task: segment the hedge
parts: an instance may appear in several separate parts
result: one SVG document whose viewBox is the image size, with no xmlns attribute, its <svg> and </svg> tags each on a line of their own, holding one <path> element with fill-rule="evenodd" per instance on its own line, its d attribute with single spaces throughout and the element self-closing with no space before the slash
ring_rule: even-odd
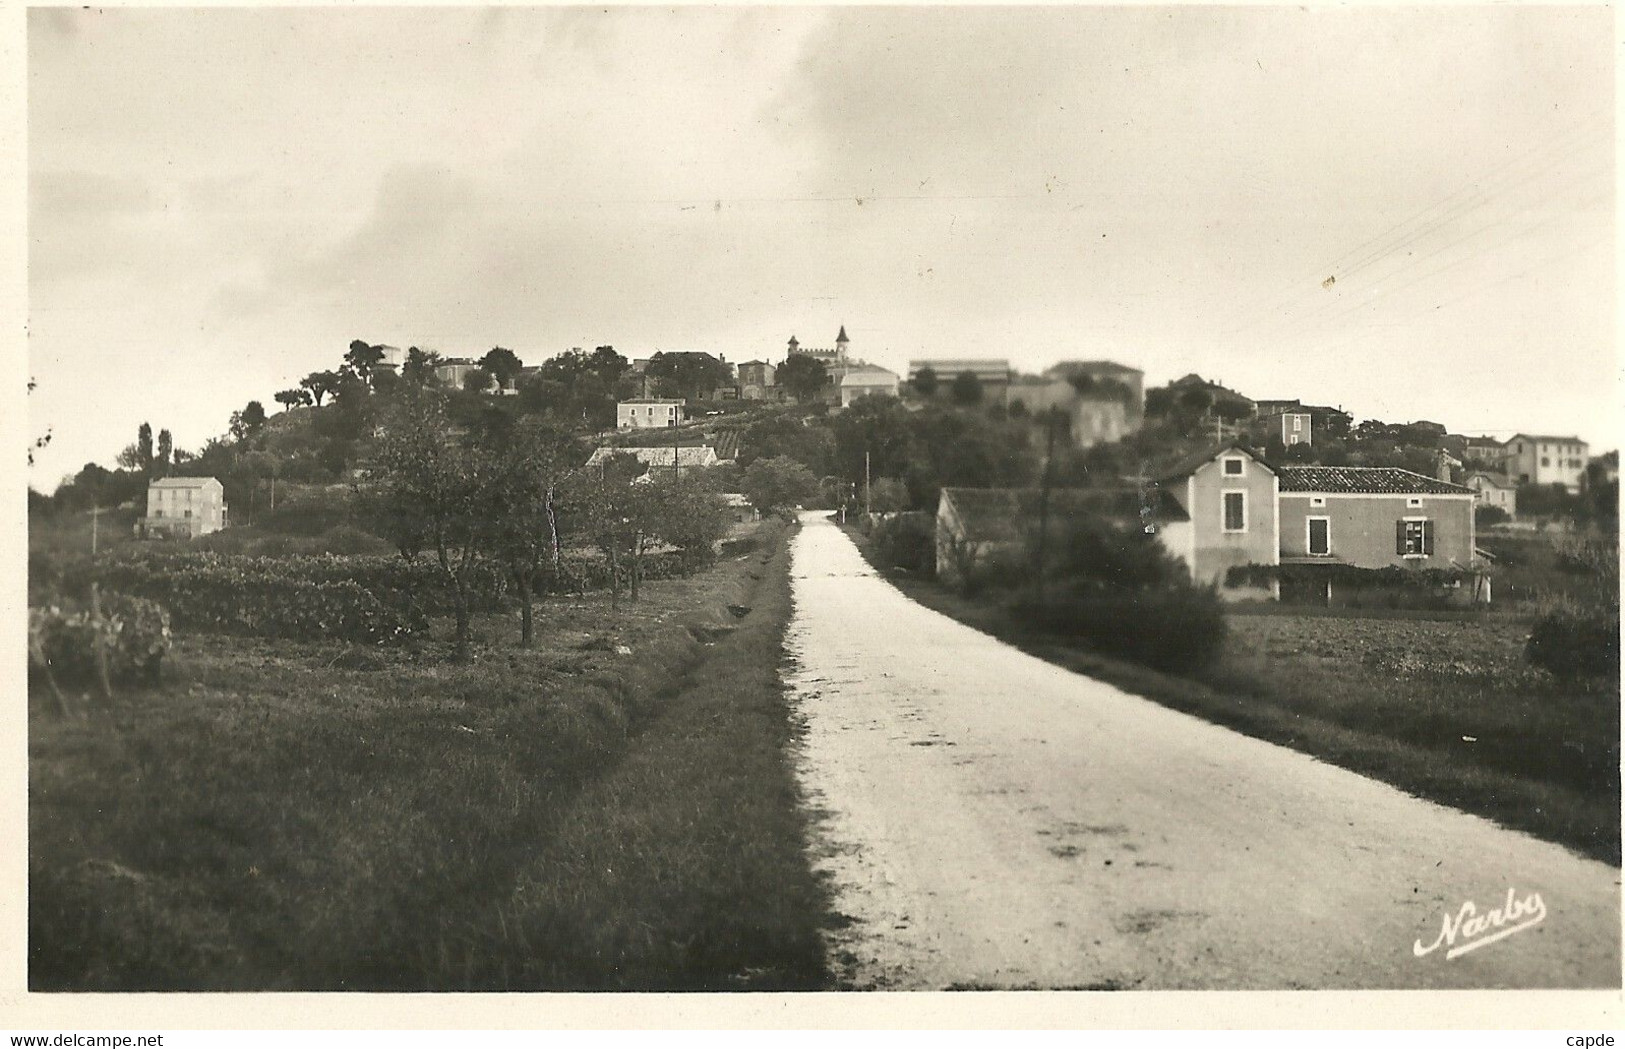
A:
<svg viewBox="0 0 1625 1049">
<path fill-rule="evenodd" d="M 48 668 L 55 681 L 71 684 L 92 681 L 96 672 L 96 648 L 99 643 L 106 651 L 110 679 L 114 681 L 157 681 L 162 661 L 171 644 L 169 614 L 159 603 L 137 597 L 110 593 L 101 596 L 99 618 L 77 603 L 57 602 L 29 609 L 29 652 L 31 666 Z"/>
<path fill-rule="evenodd" d="M 1086 642 L 1090 647 L 1165 671 L 1190 672 L 1208 666 L 1219 653 L 1227 632 L 1220 601 L 1214 591 L 1185 586 L 1136 590 L 1101 588 L 1022 598 L 1010 607 L 1015 618 L 1030 628 Z"/>
<path fill-rule="evenodd" d="M 1285 564 L 1281 565 L 1251 564 L 1231 567 L 1226 573 L 1225 585 L 1229 587 L 1252 586 L 1268 586 L 1273 580 L 1288 584 L 1306 584 L 1330 582 L 1335 585 L 1359 588 L 1400 588 L 1433 589 L 1451 586 L 1473 577 L 1474 573 L 1465 569 L 1409 568 L 1393 565 L 1377 568 L 1366 568 L 1340 563 L 1330 562 L 1325 564 Z"/>
<path fill-rule="evenodd" d="M 1560 609 L 1542 617 L 1535 623 L 1526 645 L 1525 656 L 1531 664 L 1545 668 L 1555 675 L 1563 678 L 1594 677 L 1617 680 L 1620 673 L 1620 617 L 1617 609 L 1593 608 L 1589 609 Z"/>
</svg>

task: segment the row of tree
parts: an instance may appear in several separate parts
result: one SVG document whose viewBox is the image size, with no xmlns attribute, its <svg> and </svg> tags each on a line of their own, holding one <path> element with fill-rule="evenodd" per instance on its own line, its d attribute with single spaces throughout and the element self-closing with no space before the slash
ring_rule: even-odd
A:
<svg viewBox="0 0 1625 1049">
<path fill-rule="evenodd" d="M 725 509 L 703 479 L 648 477 L 634 456 L 617 456 L 601 466 L 584 467 L 585 449 L 575 431 L 544 419 L 526 419 L 509 429 L 469 428 L 453 419 L 445 392 L 424 387 L 398 399 L 384 416 L 363 490 L 363 506 L 371 530 L 394 543 L 407 561 L 427 557 L 440 568 L 455 600 L 455 659 L 467 660 L 470 646 L 469 576 L 481 562 L 496 561 L 510 574 L 520 599 L 521 645 L 533 641 L 533 601 L 543 582 L 565 573 L 564 552 L 570 546 L 594 546 L 607 558 L 613 600 L 619 602 L 623 581 L 638 598 L 644 556 L 656 545 L 677 549 L 688 564 L 705 563 L 726 531 Z"/>
</svg>

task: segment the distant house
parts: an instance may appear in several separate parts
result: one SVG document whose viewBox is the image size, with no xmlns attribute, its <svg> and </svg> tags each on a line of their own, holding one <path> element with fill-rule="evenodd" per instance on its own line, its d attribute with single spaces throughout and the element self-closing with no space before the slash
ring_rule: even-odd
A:
<svg viewBox="0 0 1625 1049">
<path fill-rule="evenodd" d="M 718 497 L 727 509 L 733 523 L 748 523 L 759 518 L 759 514 L 744 495 L 739 493 L 723 493 Z"/>
<path fill-rule="evenodd" d="M 594 451 L 585 465 L 590 468 L 602 468 L 606 461 L 616 455 L 632 455 L 648 467 L 648 475 L 652 476 L 662 471 L 672 473 L 676 461 L 675 471 L 679 477 L 697 470 L 715 466 L 720 462 L 714 448 L 710 446 L 658 447 L 600 447 Z"/>
<path fill-rule="evenodd" d="M 213 477 L 171 477 L 155 480 L 149 484 L 146 514 L 137 524 L 137 534 L 143 538 L 193 538 L 220 530 L 228 525 L 228 512 L 221 483 Z"/>
<path fill-rule="evenodd" d="M 1316 438 L 1339 437 L 1346 435 L 1352 423 L 1352 416 L 1340 408 L 1318 405 L 1306 405 L 1295 399 L 1287 400 L 1256 400 L 1255 412 L 1263 427 L 1255 432 L 1267 439 L 1279 439 L 1282 445 L 1313 444 Z"/>
<path fill-rule="evenodd" d="M 1007 404 L 1012 374 L 1008 359 L 935 358 L 910 360 L 908 375 L 910 383 L 914 383 L 921 372 L 929 369 L 936 376 L 940 390 L 948 390 L 960 374 L 968 372 L 976 377 L 982 388 L 984 401 L 991 403 Z"/>
<path fill-rule="evenodd" d="M 774 400 L 774 391 L 776 367 L 769 362 L 752 360 L 738 365 L 739 395 L 742 400 Z"/>
<path fill-rule="evenodd" d="M 846 407 L 859 398 L 866 396 L 897 396 L 899 385 L 899 377 L 894 373 L 887 370 L 873 367 L 867 367 L 861 370 L 848 371 L 840 380 L 840 405 Z"/>
<path fill-rule="evenodd" d="M 1048 411 L 1059 410 L 1067 416 L 1070 437 L 1076 446 L 1082 448 L 1118 441 L 1136 430 L 1143 415 L 1143 406 L 1137 410 L 1126 400 L 1118 396 L 1108 387 L 1080 391 L 1071 381 L 1063 378 L 1016 377 L 1008 387 L 1008 405 L 1013 411 L 1019 403 L 1026 415 L 1036 417 Z"/>
<path fill-rule="evenodd" d="M 1541 485 L 1562 484 L 1569 492 L 1579 492 L 1588 452 L 1588 444 L 1575 436 L 1558 436 L 1518 433 L 1503 444 L 1504 472 L 1517 483 Z"/>
<path fill-rule="evenodd" d="M 1485 471 L 1474 471 L 1465 478 L 1466 486 L 1475 492 L 1475 506 L 1494 506 L 1503 510 L 1511 517 L 1516 517 L 1516 486 L 1504 474 L 1492 473 Z"/>
<path fill-rule="evenodd" d="M 1106 360 L 1092 360 L 1084 361 L 1072 360 L 1059 362 L 1044 372 L 1045 377 L 1063 379 L 1073 383 L 1086 379 L 1096 383 L 1121 385 L 1129 391 L 1130 397 L 1126 404 L 1128 419 L 1137 427 L 1144 414 L 1144 374 L 1141 370 Z"/>
<path fill-rule="evenodd" d="M 1280 548 L 1277 519 L 1278 475 L 1254 450 L 1239 442 L 1231 442 L 1195 453 L 1164 471 L 1156 480 L 1175 498 L 1190 520 L 1190 527 L 1174 537 L 1184 548 L 1170 542 L 1170 551 L 1184 558 L 1197 584 L 1222 584 L 1231 568 L 1254 564 L 1279 564 Z"/>
<path fill-rule="evenodd" d="M 1197 391 L 1206 391 L 1212 402 L 1211 412 L 1249 418 L 1257 413 L 1256 403 L 1250 398 L 1215 381 L 1209 381 L 1197 374 L 1190 373 L 1170 383 L 1169 388 L 1178 399 Z"/>
<path fill-rule="evenodd" d="M 617 429 L 669 428 L 679 425 L 683 418 L 684 401 L 677 399 L 640 398 L 617 403 Z"/>
<path fill-rule="evenodd" d="M 1038 531 L 1042 499 L 1039 488 L 943 488 L 940 493 L 936 519 L 936 563 L 938 576 L 950 582 L 959 578 L 964 561 L 982 561 L 1028 548 Z M 1154 533 L 1177 555 L 1169 536 L 1189 522 L 1181 506 L 1164 491 L 1153 487 L 1144 491 L 1138 488 L 1091 489 L 1051 489 L 1047 507 L 1049 535 L 1060 537 L 1071 522 L 1097 517 Z"/>
<path fill-rule="evenodd" d="M 434 376 L 441 385 L 461 389 L 468 374 L 480 369 L 481 365 L 470 358 L 446 358 L 434 366 Z"/>
</svg>

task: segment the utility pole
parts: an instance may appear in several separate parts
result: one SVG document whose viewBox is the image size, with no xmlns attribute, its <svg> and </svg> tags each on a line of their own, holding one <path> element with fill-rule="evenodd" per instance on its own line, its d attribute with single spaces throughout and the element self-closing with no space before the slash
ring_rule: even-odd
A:
<svg viewBox="0 0 1625 1049">
<path fill-rule="evenodd" d="M 672 424 L 673 426 L 673 472 L 674 482 L 680 479 L 680 475 L 678 463 L 679 459 L 679 431 L 677 423 L 677 412 L 680 410 L 674 407 Z"/>
<path fill-rule="evenodd" d="M 1040 599 L 1044 596 L 1048 505 L 1051 485 L 1056 423 L 1055 409 L 1051 409 L 1047 415 L 1046 453 L 1041 478 L 1039 513 L 1039 530 L 1036 547 L 1036 564 L 1035 581 Z"/>
<path fill-rule="evenodd" d="M 92 522 L 91 552 L 94 557 L 97 552 L 98 542 L 99 508 L 99 502 L 93 502 L 92 513 Z"/>
<path fill-rule="evenodd" d="M 864 465 L 865 507 L 865 513 L 866 517 L 872 513 L 871 489 L 870 474 L 870 453 L 866 446 L 865 452 Z"/>
</svg>

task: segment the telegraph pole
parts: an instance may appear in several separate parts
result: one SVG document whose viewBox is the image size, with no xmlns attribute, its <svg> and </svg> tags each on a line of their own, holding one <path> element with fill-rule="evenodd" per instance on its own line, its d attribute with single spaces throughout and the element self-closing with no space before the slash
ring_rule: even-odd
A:
<svg viewBox="0 0 1625 1049">
<path fill-rule="evenodd" d="M 866 517 L 872 513 L 871 489 L 870 474 L 870 453 L 866 447 L 864 456 L 865 513 Z"/>
<path fill-rule="evenodd" d="M 1051 484 L 1056 424 L 1056 410 L 1051 408 L 1047 418 L 1046 453 L 1041 478 L 1039 513 L 1039 530 L 1036 547 L 1036 582 L 1039 598 L 1044 596 L 1048 504 Z"/>
<path fill-rule="evenodd" d="M 99 502 L 93 502 L 92 513 L 92 523 L 91 552 L 94 557 L 97 553 L 98 541 L 99 509 Z"/>
<path fill-rule="evenodd" d="M 673 429 L 673 472 L 674 483 L 680 479 L 680 473 L 678 464 L 679 458 L 679 434 L 677 414 L 681 410 L 675 407 L 672 421 Z"/>
</svg>

